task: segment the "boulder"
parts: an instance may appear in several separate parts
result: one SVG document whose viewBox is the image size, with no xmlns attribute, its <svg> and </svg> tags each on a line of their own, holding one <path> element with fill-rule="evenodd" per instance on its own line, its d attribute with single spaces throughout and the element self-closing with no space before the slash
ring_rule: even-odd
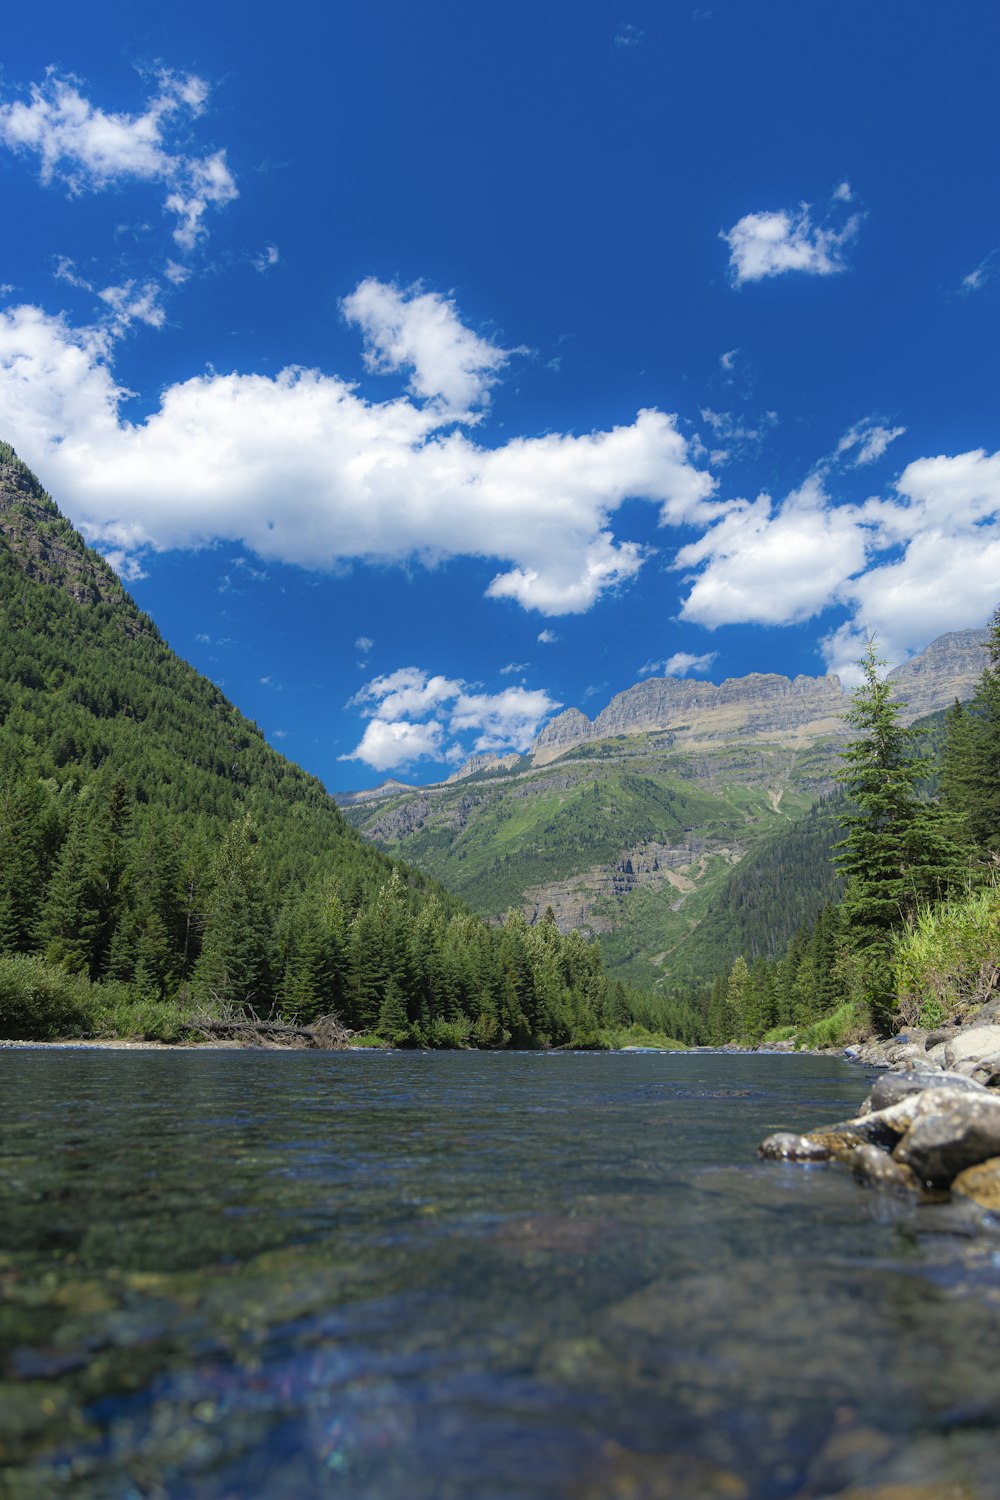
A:
<svg viewBox="0 0 1000 1500">
<path fill-rule="evenodd" d="M 977 1062 L 992 1057 L 1000 1058 L 1000 1024 L 978 1025 L 964 1030 L 945 1044 L 945 1055 L 947 1066 L 953 1069 L 958 1063 L 971 1059 Z"/>
<path fill-rule="evenodd" d="M 971 1092 L 982 1092 L 982 1084 L 960 1074 L 945 1072 L 935 1069 L 898 1073 L 888 1073 L 877 1079 L 860 1114 L 880 1112 L 912 1095 L 920 1093 L 927 1089 L 948 1086 Z"/>
<path fill-rule="evenodd" d="M 913 1105 L 914 1119 L 893 1152 L 896 1160 L 911 1168 L 925 1187 L 946 1188 L 960 1172 L 1000 1154 L 1000 1100 L 988 1091 L 972 1092 L 952 1086 L 925 1090 L 916 1096 Z M 905 1108 L 909 1100 L 883 1113 L 883 1117 Z"/>
<path fill-rule="evenodd" d="M 916 1193 L 921 1192 L 921 1184 L 912 1170 L 875 1145 L 867 1144 L 855 1148 L 843 1158 L 855 1177 L 865 1185 L 895 1192 Z"/>
<path fill-rule="evenodd" d="M 832 1154 L 830 1150 L 808 1137 L 789 1132 L 778 1132 L 766 1138 L 758 1148 L 758 1154 L 762 1159 L 795 1162 L 816 1162 L 828 1160 Z"/>
<path fill-rule="evenodd" d="M 962 1171 L 951 1183 L 951 1192 L 971 1200 L 983 1208 L 995 1214 L 1000 1214 L 1000 1156 L 996 1156 Z"/>
</svg>

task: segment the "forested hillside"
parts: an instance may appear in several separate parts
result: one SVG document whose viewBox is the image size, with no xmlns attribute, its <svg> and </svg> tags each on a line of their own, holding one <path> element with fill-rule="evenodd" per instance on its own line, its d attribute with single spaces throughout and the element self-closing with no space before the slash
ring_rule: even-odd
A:
<svg viewBox="0 0 1000 1500">
<path fill-rule="evenodd" d="M 601 1026 L 631 1019 L 623 987 L 605 981 L 600 950 L 575 933 L 563 938 L 551 922 L 531 927 L 519 916 L 489 928 L 427 876 L 391 859 L 351 830 L 320 783 L 283 759 L 212 683 L 175 656 L 99 555 L 88 549 L 10 447 L 0 443 L 0 956 L 0 1033 L 29 1034 L 82 1025 L 111 1000 L 118 1023 L 172 1028 L 193 1007 L 236 1006 L 309 1018 L 334 1009 L 350 1027 L 398 1041 L 521 1043 L 593 1038 Z"/>
</svg>

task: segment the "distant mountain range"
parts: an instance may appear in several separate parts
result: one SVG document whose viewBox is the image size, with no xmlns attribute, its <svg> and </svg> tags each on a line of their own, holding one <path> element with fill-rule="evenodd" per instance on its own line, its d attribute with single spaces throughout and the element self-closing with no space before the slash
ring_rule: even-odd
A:
<svg viewBox="0 0 1000 1500">
<path fill-rule="evenodd" d="M 574 707 L 550 720 L 524 756 L 474 755 L 443 783 L 414 788 L 397 781 L 337 799 L 350 822 L 380 847 L 425 869 L 490 918 L 514 904 L 536 919 L 551 905 L 561 928 L 600 934 L 610 965 L 638 983 L 683 984 L 731 961 L 747 936 L 739 912 L 752 902 L 738 869 L 752 852 L 757 866 L 795 871 L 793 888 L 765 876 L 774 907 L 755 927 L 750 949 L 775 953 L 836 889 L 827 851 L 838 835 L 835 819 L 812 820 L 807 838 L 800 831 L 813 806 L 833 792 L 840 751 L 850 732 L 842 719 L 849 702 L 839 678 L 755 674 L 714 684 L 671 677 L 650 678 L 619 693 L 593 721 Z M 889 676 L 911 724 L 970 696 L 985 664 L 986 630 L 946 633 Z M 701 938 L 710 930 L 714 940 L 707 951 Z"/>
</svg>

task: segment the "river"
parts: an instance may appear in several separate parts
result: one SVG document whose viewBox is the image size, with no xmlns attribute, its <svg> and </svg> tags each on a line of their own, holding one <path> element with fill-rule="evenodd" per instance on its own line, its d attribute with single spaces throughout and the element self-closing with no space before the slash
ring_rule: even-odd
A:
<svg viewBox="0 0 1000 1500">
<path fill-rule="evenodd" d="M 835 1059 L 770 1055 L 165 1053 L 21 1050 L 0 1054 L 0 1493 L 22 1500 L 148 1500 L 346 1497 L 355 1500 L 869 1500 L 995 1500 L 1000 1494 L 1000 1239 L 951 1234 L 929 1212 L 860 1188 L 839 1168 L 759 1164 L 754 1148 L 774 1128 L 803 1129 L 853 1113 L 865 1092 L 865 1073 Z"/>
</svg>

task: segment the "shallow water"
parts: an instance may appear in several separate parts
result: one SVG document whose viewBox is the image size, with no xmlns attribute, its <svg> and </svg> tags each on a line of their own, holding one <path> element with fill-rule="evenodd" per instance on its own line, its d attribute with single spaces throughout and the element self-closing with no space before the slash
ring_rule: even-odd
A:
<svg viewBox="0 0 1000 1500">
<path fill-rule="evenodd" d="M 753 1055 L 99 1053 L 22 1051 L 0 1054 L 0 1490 L 15 1497 L 371 1498 L 375 1500 L 715 1500 L 890 1496 L 897 1500 L 993 1500 L 1000 1495 L 1000 1239 L 915 1231 L 934 1216 L 858 1188 L 841 1170 L 758 1164 L 755 1145 L 773 1128 L 802 1129 L 852 1113 L 865 1092 L 864 1073 L 832 1059 Z"/>
</svg>

